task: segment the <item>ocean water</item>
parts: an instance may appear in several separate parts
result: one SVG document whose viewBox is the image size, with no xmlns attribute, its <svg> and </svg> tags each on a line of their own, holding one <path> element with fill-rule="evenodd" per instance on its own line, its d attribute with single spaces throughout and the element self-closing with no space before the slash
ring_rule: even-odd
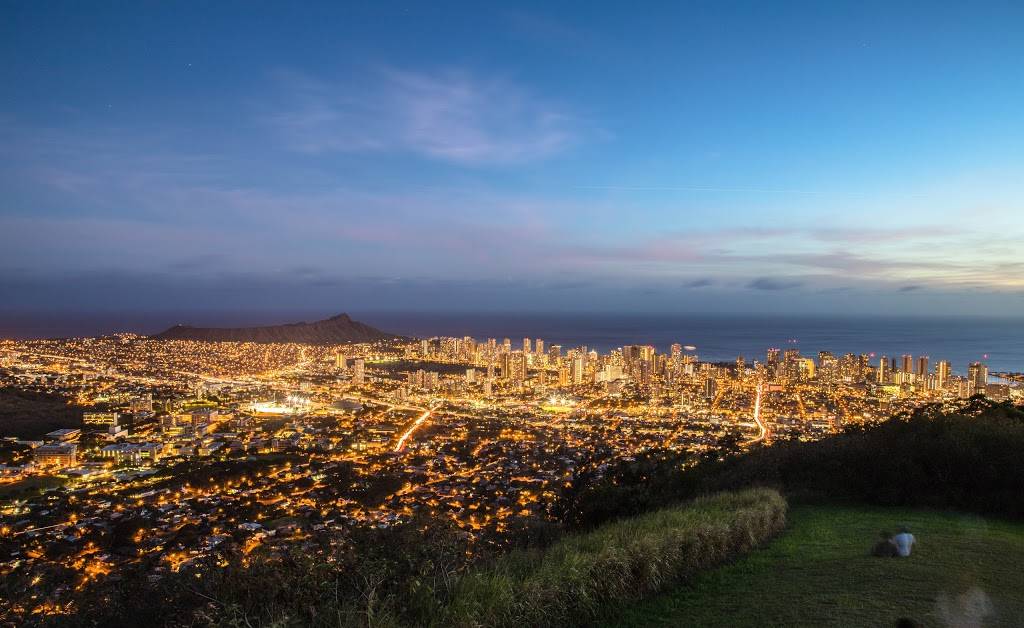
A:
<svg viewBox="0 0 1024 628">
<path fill-rule="evenodd" d="M 583 345 L 603 352 L 628 344 L 650 344 L 665 352 L 672 343 L 693 345 L 702 360 L 731 361 L 739 355 L 763 361 L 768 347 L 797 348 L 810 357 L 823 349 L 839 355 L 849 352 L 897 357 L 905 354 L 929 356 L 932 364 L 942 359 L 951 361 L 955 373 L 964 373 L 970 361 L 984 360 L 992 370 L 1024 372 L 1024 318 L 827 316 L 651 314 L 562 313 L 533 314 L 374 312 L 350 312 L 354 318 L 389 332 L 419 337 L 445 336 L 510 339 L 519 347 L 524 336 L 569 348 Z M 0 338 L 31 338 L 99 335 L 120 331 L 152 334 L 178 323 L 213 326 L 241 326 L 275 324 L 323 319 L 337 312 L 119 312 L 98 314 L 51 313 L 43 314 L 0 314 Z"/>
<path fill-rule="evenodd" d="M 1024 371 L 1024 320 L 964 317 L 932 318 L 910 317 L 776 316 L 724 315 L 556 314 L 444 314 L 376 313 L 368 312 L 360 316 L 362 320 L 391 332 L 421 337 L 433 335 L 511 338 L 514 346 L 521 347 L 523 337 L 537 338 L 569 348 L 584 345 L 602 352 L 628 344 L 650 344 L 665 352 L 672 343 L 694 345 L 701 360 L 731 361 L 741 354 L 748 360 L 764 360 L 768 348 L 799 348 L 804 355 L 814 356 L 823 349 L 839 355 L 849 352 L 899 357 L 904 354 L 928 355 L 932 365 L 939 360 L 950 360 L 956 373 L 964 373 L 970 361 L 985 361 L 993 371 Z"/>
</svg>

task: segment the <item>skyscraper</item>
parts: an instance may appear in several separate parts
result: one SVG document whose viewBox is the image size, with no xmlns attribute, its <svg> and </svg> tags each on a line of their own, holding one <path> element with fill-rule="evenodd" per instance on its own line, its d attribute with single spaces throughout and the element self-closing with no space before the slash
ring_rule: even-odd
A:
<svg viewBox="0 0 1024 628">
<path fill-rule="evenodd" d="M 984 392 L 986 385 L 987 387 L 988 371 L 987 365 L 981 362 L 974 362 L 969 365 L 968 372 L 968 379 L 973 385 L 976 393 L 979 392 Z"/>
<path fill-rule="evenodd" d="M 572 361 L 570 367 L 570 375 L 572 384 L 575 385 L 582 384 L 584 377 L 584 369 L 585 363 L 582 355 L 577 355 Z"/>
<path fill-rule="evenodd" d="M 709 377 L 705 380 L 704 387 L 704 394 L 705 398 L 709 399 L 714 399 L 717 393 L 717 381 L 713 377 Z"/>
<path fill-rule="evenodd" d="M 929 371 L 929 356 L 920 356 L 918 359 L 918 366 L 917 373 L 920 377 L 924 377 L 928 375 Z"/>
<path fill-rule="evenodd" d="M 901 371 L 905 373 L 913 373 L 913 356 L 905 353 L 902 357 L 902 366 Z"/>
<path fill-rule="evenodd" d="M 936 387 L 939 389 L 944 389 L 949 379 L 951 371 L 951 364 L 947 361 L 943 360 L 938 362 L 937 362 L 935 371 L 936 379 Z"/>
<path fill-rule="evenodd" d="M 500 365 L 501 376 L 503 380 L 508 380 L 512 378 L 513 362 L 511 353 L 506 352 L 501 354 L 499 363 Z"/>
</svg>

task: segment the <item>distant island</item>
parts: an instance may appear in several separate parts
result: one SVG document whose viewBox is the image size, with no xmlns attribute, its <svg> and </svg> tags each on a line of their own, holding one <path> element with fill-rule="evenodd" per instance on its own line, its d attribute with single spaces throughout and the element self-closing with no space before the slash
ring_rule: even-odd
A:
<svg viewBox="0 0 1024 628">
<path fill-rule="evenodd" d="M 151 337 L 158 340 L 180 340 L 222 342 L 290 343 L 319 344 L 334 344 L 350 342 L 370 342 L 398 337 L 352 319 L 347 314 L 343 313 L 328 319 L 310 323 L 302 322 L 270 326 L 233 328 L 209 328 L 177 325 Z"/>
</svg>

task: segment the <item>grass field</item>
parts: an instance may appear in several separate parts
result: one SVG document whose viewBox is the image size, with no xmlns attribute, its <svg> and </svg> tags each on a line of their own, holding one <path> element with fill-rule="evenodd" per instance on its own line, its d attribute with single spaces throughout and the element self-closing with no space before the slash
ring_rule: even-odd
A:
<svg viewBox="0 0 1024 628">
<path fill-rule="evenodd" d="M 459 581 L 449 613 L 438 625 L 503 626 L 576 625 L 603 613 L 606 609 L 649 594 L 747 552 L 771 538 L 785 527 L 786 502 L 775 490 L 754 489 L 720 494 L 611 523 L 586 533 L 568 535 L 544 550 L 512 552 L 490 566 L 469 573 Z"/>
<path fill-rule="evenodd" d="M 53 476 L 33 476 L 7 483 L 0 484 L 0 499 L 4 499 L 18 497 L 24 497 L 42 490 L 61 486 L 65 484 L 66 480 Z"/>
<path fill-rule="evenodd" d="M 607 619 L 606 626 L 893 626 L 904 616 L 924 626 L 1024 626 L 1024 525 L 966 515 L 903 509 L 792 505 L 788 516 L 786 531 L 772 543 L 727 566 L 701 574 L 692 583 L 628 607 Z M 918 540 L 911 558 L 872 558 L 868 552 L 882 530 L 894 531 L 899 524 L 908 524 Z"/>
</svg>

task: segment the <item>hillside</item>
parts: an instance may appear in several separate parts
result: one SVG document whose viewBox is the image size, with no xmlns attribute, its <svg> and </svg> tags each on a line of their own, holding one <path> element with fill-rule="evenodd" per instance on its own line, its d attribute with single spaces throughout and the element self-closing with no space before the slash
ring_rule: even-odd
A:
<svg viewBox="0 0 1024 628">
<path fill-rule="evenodd" d="M 1024 612 L 1024 512 L 1020 498 L 1020 478 L 1024 472 L 1024 410 L 976 397 L 955 407 L 934 406 L 812 443 L 790 442 L 744 451 L 738 448 L 701 455 L 659 450 L 616 465 L 577 474 L 551 507 L 558 523 L 532 521 L 511 544 L 469 559 L 465 537 L 445 520 L 426 513 L 394 527 L 352 528 L 343 544 L 320 552 L 308 544 L 289 552 L 240 555 L 225 563 L 206 561 L 153 582 L 140 574 L 82 591 L 77 606 L 88 611 L 76 625 L 116 624 L 128 616 L 139 623 L 165 625 L 169 616 L 205 625 L 350 626 L 594 625 L 700 625 L 892 626 L 905 616 L 919 625 L 1012 625 Z M 910 526 L 920 542 L 910 559 L 872 559 L 867 554 L 881 532 L 905 524 Z M 13 599 L 32 587 L 9 578 L 0 585 L 0 599 Z M 969 623 L 962 614 L 972 609 L 990 612 L 984 623 Z"/>
<path fill-rule="evenodd" d="M 809 505 L 791 506 L 787 529 L 779 539 L 727 566 L 700 575 L 692 584 L 628 607 L 607 618 L 607 626 L 896 626 L 901 617 L 910 619 L 920 626 L 1017 626 L 1024 615 L 1024 572 L 1019 567 L 1024 561 L 1024 524 L 955 513 L 897 508 Z M 880 532 L 906 523 L 919 541 L 908 559 L 873 558 L 867 553 Z"/>
<path fill-rule="evenodd" d="M 348 315 L 343 313 L 328 319 L 310 323 L 302 322 L 271 326 L 232 328 L 208 328 L 177 325 L 153 336 L 156 340 L 181 340 L 223 342 L 291 343 L 316 344 L 338 344 L 352 342 L 369 342 L 394 338 L 395 336 L 360 322 L 352 320 Z"/>
<path fill-rule="evenodd" d="M 708 493 L 758 486 L 774 487 L 790 498 L 816 496 L 849 503 L 932 508 L 1024 519 L 1024 503 L 1021 499 L 1020 478 L 1024 472 L 1024 410 L 1009 403 L 997 403 L 977 396 L 950 409 L 937 405 L 923 407 L 875 426 L 850 428 L 848 432 L 813 442 L 786 442 L 696 461 L 686 454 L 658 451 L 636 456 L 635 460 L 577 476 L 561 502 L 561 518 L 570 528 L 586 528 L 617 517 L 628 516 Z"/>
<path fill-rule="evenodd" d="M 472 626 L 576 625 L 606 613 L 610 607 L 654 593 L 694 576 L 701 571 L 742 555 L 778 534 L 785 525 L 787 505 L 776 491 L 756 489 L 732 493 L 723 493 L 607 524 L 589 532 L 567 535 L 546 549 L 512 552 L 491 564 L 472 570 L 457 581 L 446 616 L 435 618 L 439 625 Z"/>
</svg>

